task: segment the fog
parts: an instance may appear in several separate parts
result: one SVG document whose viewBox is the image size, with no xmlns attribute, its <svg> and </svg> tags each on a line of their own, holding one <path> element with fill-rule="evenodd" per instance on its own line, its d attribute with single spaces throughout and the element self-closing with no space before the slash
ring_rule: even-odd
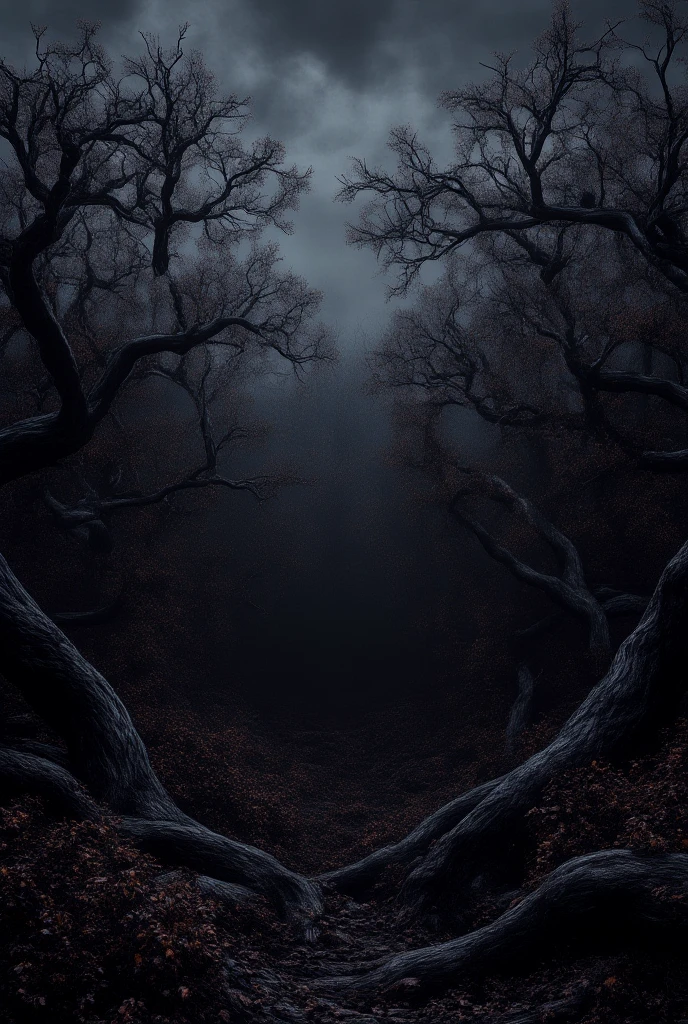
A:
<svg viewBox="0 0 688 1024">
<path fill-rule="evenodd" d="M 263 379 L 255 388 L 255 412 L 271 423 L 266 442 L 229 461 L 233 472 L 293 468 L 305 481 L 282 489 L 278 496 L 258 506 L 249 496 L 231 494 L 223 498 L 216 509 L 193 517 L 194 537 L 203 534 L 203 550 L 210 548 L 231 578 L 251 578 L 246 599 L 234 613 L 240 635 L 217 661 L 218 678 L 238 678 L 252 701 L 265 709 L 287 705 L 309 709 L 358 711 L 412 694 L 431 693 L 438 683 L 433 657 L 434 616 L 443 608 L 460 617 L 471 602 L 471 575 L 486 559 L 475 543 L 426 504 L 421 481 L 392 462 L 390 409 L 367 389 L 368 371 L 362 359 L 353 356 L 307 375 L 304 381 L 280 377 Z M 462 429 L 475 438 L 476 451 L 491 449 L 490 427 L 464 415 Z M 459 631 L 467 642 L 474 638 L 476 626 L 468 617 Z M 192 575 L 195 541 L 187 542 Z M 221 650 L 221 637 L 211 641 Z"/>
</svg>

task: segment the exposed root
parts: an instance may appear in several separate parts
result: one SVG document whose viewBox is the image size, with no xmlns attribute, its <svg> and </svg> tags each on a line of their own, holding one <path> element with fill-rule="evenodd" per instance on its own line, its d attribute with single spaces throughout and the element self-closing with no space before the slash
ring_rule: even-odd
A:
<svg viewBox="0 0 688 1024">
<path fill-rule="evenodd" d="M 320 898 L 317 886 L 281 865 L 274 857 L 254 847 L 231 840 L 191 821 L 187 824 L 124 817 L 121 825 L 122 831 L 136 840 L 141 847 L 164 861 L 185 866 L 218 881 L 242 886 L 267 897 L 288 917 L 295 917 L 302 922 L 314 922 L 320 911 Z"/>
<path fill-rule="evenodd" d="M 50 785 L 55 794 L 61 793 L 65 808 L 70 804 L 83 815 L 87 804 L 80 802 L 77 778 L 97 800 L 128 820 L 123 828 L 166 858 L 177 855 L 178 861 L 225 882 L 241 884 L 272 899 L 280 911 L 313 935 L 315 918 L 322 912 L 318 886 L 281 865 L 275 858 L 252 847 L 219 836 L 183 813 L 175 804 L 153 770 L 145 747 L 123 703 L 103 676 L 85 660 L 71 642 L 29 596 L 0 555 L 0 670 L 19 690 L 38 715 L 66 742 L 69 764 L 76 778 L 56 765 L 37 757 L 24 762 L 25 789 L 42 792 Z M 8 772 L 17 771 L 19 757 L 31 758 L 14 750 L 7 758 Z"/>
<path fill-rule="evenodd" d="M 351 895 L 360 895 L 373 886 L 389 865 L 408 863 L 426 852 L 432 843 L 450 830 L 477 806 L 503 781 L 501 777 L 478 786 L 448 803 L 420 823 L 412 832 L 397 843 L 389 845 L 374 852 L 354 863 L 318 876 L 317 881 Z"/>
<path fill-rule="evenodd" d="M 97 806 L 69 772 L 60 766 L 34 754 L 6 747 L 0 745 L 0 789 L 4 795 L 12 796 L 26 793 L 37 794 L 45 798 L 51 811 L 81 820 L 86 819 L 96 820 L 100 815 Z"/>
<path fill-rule="evenodd" d="M 443 986 L 465 975 L 526 966 L 558 944 L 569 943 L 594 931 L 607 937 L 641 938 L 661 927 L 663 937 L 688 927 L 688 913 L 685 902 L 688 895 L 688 855 L 678 854 L 648 858 L 626 850 L 604 851 L 570 860 L 551 873 L 539 888 L 490 924 L 452 941 L 397 955 L 362 975 L 328 979 L 319 983 L 319 987 L 334 991 L 367 991 L 387 988 L 409 978 L 417 979 L 427 986 Z"/>
<path fill-rule="evenodd" d="M 620 647 L 606 676 L 596 685 L 550 745 L 504 777 L 466 817 L 441 837 L 425 858 L 407 878 L 401 896 L 413 912 L 424 911 L 439 903 L 448 886 L 458 890 L 470 883 L 486 862 L 509 850 L 519 831 L 520 822 L 552 777 L 563 770 L 630 748 L 642 733 L 652 731 L 675 711 L 685 684 L 684 662 L 688 640 L 685 628 L 685 616 L 688 603 L 688 547 L 686 543 L 666 567 L 640 624 Z"/>
</svg>

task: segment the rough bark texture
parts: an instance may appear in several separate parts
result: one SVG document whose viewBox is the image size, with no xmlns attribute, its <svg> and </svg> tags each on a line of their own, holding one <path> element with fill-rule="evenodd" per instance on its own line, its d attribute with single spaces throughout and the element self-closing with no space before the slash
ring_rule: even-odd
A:
<svg viewBox="0 0 688 1024">
<path fill-rule="evenodd" d="M 518 673 L 518 695 L 511 712 L 506 731 L 507 749 L 508 753 L 513 756 L 517 751 L 523 731 L 530 723 L 532 716 L 532 710 L 535 682 L 531 672 L 527 665 L 524 663 L 519 666 Z"/>
<path fill-rule="evenodd" d="M 364 975 L 327 980 L 323 985 L 333 989 L 371 990 L 389 987 L 406 978 L 416 978 L 430 985 L 443 985 L 469 973 L 526 966 L 554 944 L 571 943 L 580 937 L 589 940 L 591 932 L 609 938 L 621 937 L 626 943 L 631 936 L 644 938 L 661 928 L 663 938 L 685 934 L 688 924 L 685 900 L 688 895 L 688 855 L 680 854 L 648 858 L 626 850 L 612 850 L 575 858 L 558 867 L 536 891 L 488 925 L 455 940 L 397 955 Z"/>
<path fill-rule="evenodd" d="M 17 580 L 4 559 L 0 556 L 0 668 L 7 679 L 16 686 L 37 714 L 66 742 L 73 771 L 97 799 L 106 803 L 117 813 L 181 820 L 185 817 L 174 804 L 151 768 L 146 750 L 124 706 L 102 675 L 84 659 L 71 642 L 41 610 Z"/>
<path fill-rule="evenodd" d="M 597 597 L 587 584 L 581 558 L 576 547 L 571 540 L 546 519 L 534 504 L 516 492 L 503 480 L 495 475 L 476 473 L 462 469 L 465 475 L 481 480 L 491 498 L 504 506 L 513 514 L 533 527 L 549 546 L 560 564 L 561 572 L 559 576 L 538 571 L 520 559 L 500 544 L 485 527 L 460 508 L 458 504 L 462 491 L 451 501 L 449 512 L 474 533 L 490 557 L 506 566 L 516 578 L 544 592 L 564 610 L 583 620 L 588 627 L 591 651 L 606 665 L 610 652 L 609 628 L 605 611 Z"/>
<path fill-rule="evenodd" d="M 314 916 L 318 910 L 316 889 L 301 876 L 288 870 L 269 854 L 251 846 L 228 839 L 187 818 L 184 822 L 125 817 L 122 821 L 122 831 L 135 839 L 142 848 L 165 861 L 186 866 L 221 882 L 241 885 L 265 896 L 286 913 L 298 907 Z M 313 893 L 310 908 L 306 901 L 306 895 L 310 889 Z M 307 933 L 312 937 L 315 933 L 314 928 L 307 927 Z"/>
<path fill-rule="evenodd" d="M 318 881 L 330 885 L 339 891 L 355 895 L 364 893 L 376 882 L 388 866 L 399 863 L 404 864 L 425 853 L 433 842 L 438 839 L 457 824 L 489 795 L 503 780 L 499 778 L 478 786 L 448 803 L 423 821 L 408 835 L 398 842 L 380 849 L 352 864 L 320 875 Z"/>
<path fill-rule="evenodd" d="M 521 816 L 531 807 L 548 781 L 558 772 L 630 746 L 640 733 L 651 730 L 674 711 L 685 686 L 685 659 L 688 647 L 685 625 L 688 606 L 688 544 L 684 545 L 665 569 L 639 625 L 620 647 L 608 672 L 568 720 L 552 743 L 506 776 L 467 816 L 441 838 L 407 880 L 403 891 L 406 902 L 418 909 L 434 905 L 448 884 L 460 887 L 472 881 L 485 859 L 491 859 L 508 848 L 507 840 L 516 835 Z"/>
<path fill-rule="evenodd" d="M 257 903 L 261 898 L 253 891 L 243 886 L 218 880 L 209 876 L 200 875 L 195 879 L 202 892 L 222 903 L 239 904 Z M 157 884 L 163 887 L 184 878 L 182 871 L 172 870 L 159 875 L 156 880 Z"/>
<path fill-rule="evenodd" d="M 2 741 L 2 745 L 8 749 L 36 756 L 69 771 L 70 767 L 68 755 L 64 749 L 55 745 L 20 736 L 6 736 Z"/>
<path fill-rule="evenodd" d="M 189 818 L 174 804 L 150 765 L 147 752 L 126 709 L 105 678 L 83 658 L 70 641 L 28 595 L 0 555 L 0 670 L 19 690 L 38 715 L 66 742 L 71 769 L 92 795 L 116 813 L 139 822 L 128 821 L 124 828 L 167 857 L 178 853 L 182 862 L 224 881 L 243 883 L 273 898 L 281 910 L 302 921 L 308 930 L 321 909 L 317 887 L 263 852 L 221 837 Z M 50 778 L 55 791 L 61 784 L 64 800 L 69 799 L 67 780 L 72 779 L 74 792 L 79 791 L 75 780 L 58 766 L 34 757 L 25 770 L 32 766 L 37 783 Z M 31 756 L 13 752 L 14 763 Z"/>
<path fill-rule="evenodd" d="M 0 750 L 0 791 L 7 795 L 19 795 L 27 792 L 44 796 L 53 812 L 80 819 L 97 819 L 99 815 L 97 807 L 75 780 L 74 776 L 58 765 L 34 754 L 2 746 Z"/>
</svg>

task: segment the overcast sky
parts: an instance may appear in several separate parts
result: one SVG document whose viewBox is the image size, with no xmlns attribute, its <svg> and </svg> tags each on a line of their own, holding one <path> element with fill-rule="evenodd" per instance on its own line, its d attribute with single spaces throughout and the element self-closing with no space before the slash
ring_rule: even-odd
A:
<svg viewBox="0 0 688 1024">
<path fill-rule="evenodd" d="M 179 23 L 190 21 L 189 45 L 200 48 L 226 91 L 252 95 L 254 116 L 252 132 L 272 135 L 286 143 L 289 160 L 314 169 L 313 187 L 296 216 L 296 232 L 281 243 L 286 262 L 324 292 L 324 315 L 338 327 L 342 348 L 352 344 L 361 331 L 372 337 L 391 312 L 373 255 L 345 246 L 345 221 L 353 216 L 352 208 L 333 202 L 337 175 L 347 171 L 351 156 L 365 157 L 372 164 L 385 159 L 386 136 L 391 125 L 410 122 L 438 156 L 451 153 L 447 113 L 436 108 L 438 93 L 484 74 L 480 66 L 495 50 L 520 51 L 526 58 L 531 40 L 548 24 L 550 0 L 414 0 L 108 0 L 23 0 L 0 5 L 0 46 L 5 57 L 21 64 L 30 51 L 30 22 L 48 26 L 53 37 L 70 37 L 79 18 L 101 21 L 101 39 L 113 57 L 140 51 L 139 31 L 153 31 L 171 43 Z M 573 11 L 594 32 L 606 17 L 632 17 L 635 0 L 573 0 Z"/>
</svg>

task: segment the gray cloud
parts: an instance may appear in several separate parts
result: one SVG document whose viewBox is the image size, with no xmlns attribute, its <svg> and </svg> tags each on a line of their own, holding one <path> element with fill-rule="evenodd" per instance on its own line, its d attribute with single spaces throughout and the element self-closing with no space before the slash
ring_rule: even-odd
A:
<svg viewBox="0 0 688 1024">
<path fill-rule="evenodd" d="M 347 170 L 350 156 L 362 156 L 374 163 L 385 159 L 388 128 L 397 123 L 412 123 L 440 159 L 449 157 L 451 144 L 446 113 L 437 109 L 438 92 L 486 74 L 480 66 L 496 50 L 518 51 L 526 59 L 533 37 L 546 27 L 551 9 L 549 0 L 485 0 L 479 5 L 457 0 L 224 0 L 65 0 L 26 0 L 20 4 L 5 5 L 0 16 L 0 31 L 5 55 L 20 62 L 31 54 L 30 21 L 50 25 L 51 35 L 70 35 L 78 18 L 102 21 L 101 39 L 114 57 L 139 50 L 138 31 L 154 31 L 171 42 L 179 23 L 190 21 L 189 44 L 203 50 L 223 89 L 252 95 L 254 118 L 251 130 L 257 134 L 269 133 L 285 142 L 289 159 L 315 169 L 313 188 L 296 217 L 296 233 L 281 241 L 285 261 L 325 292 L 325 315 L 346 333 L 365 323 L 372 331 L 384 321 L 390 309 L 384 302 L 384 287 L 371 256 L 345 247 L 344 223 L 356 213 L 331 201 L 337 186 L 336 176 Z M 633 16 L 635 0 L 575 1 L 574 12 L 595 33 L 604 19 Z"/>
<path fill-rule="evenodd" d="M 141 0 L 98 0 L 97 5 L 80 0 L 63 0 L 58 4 L 53 0 L 28 0 L 24 2 L 3 4 L 0 13 L 0 54 L 19 65 L 30 59 L 33 49 L 33 40 L 30 24 L 47 27 L 52 38 L 68 38 L 73 35 L 76 24 L 81 19 L 100 22 L 102 27 L 102 37 L 112 40 L 117 37 L 120 29 L 135 21 L 141 10 Z"/>
</svg>

